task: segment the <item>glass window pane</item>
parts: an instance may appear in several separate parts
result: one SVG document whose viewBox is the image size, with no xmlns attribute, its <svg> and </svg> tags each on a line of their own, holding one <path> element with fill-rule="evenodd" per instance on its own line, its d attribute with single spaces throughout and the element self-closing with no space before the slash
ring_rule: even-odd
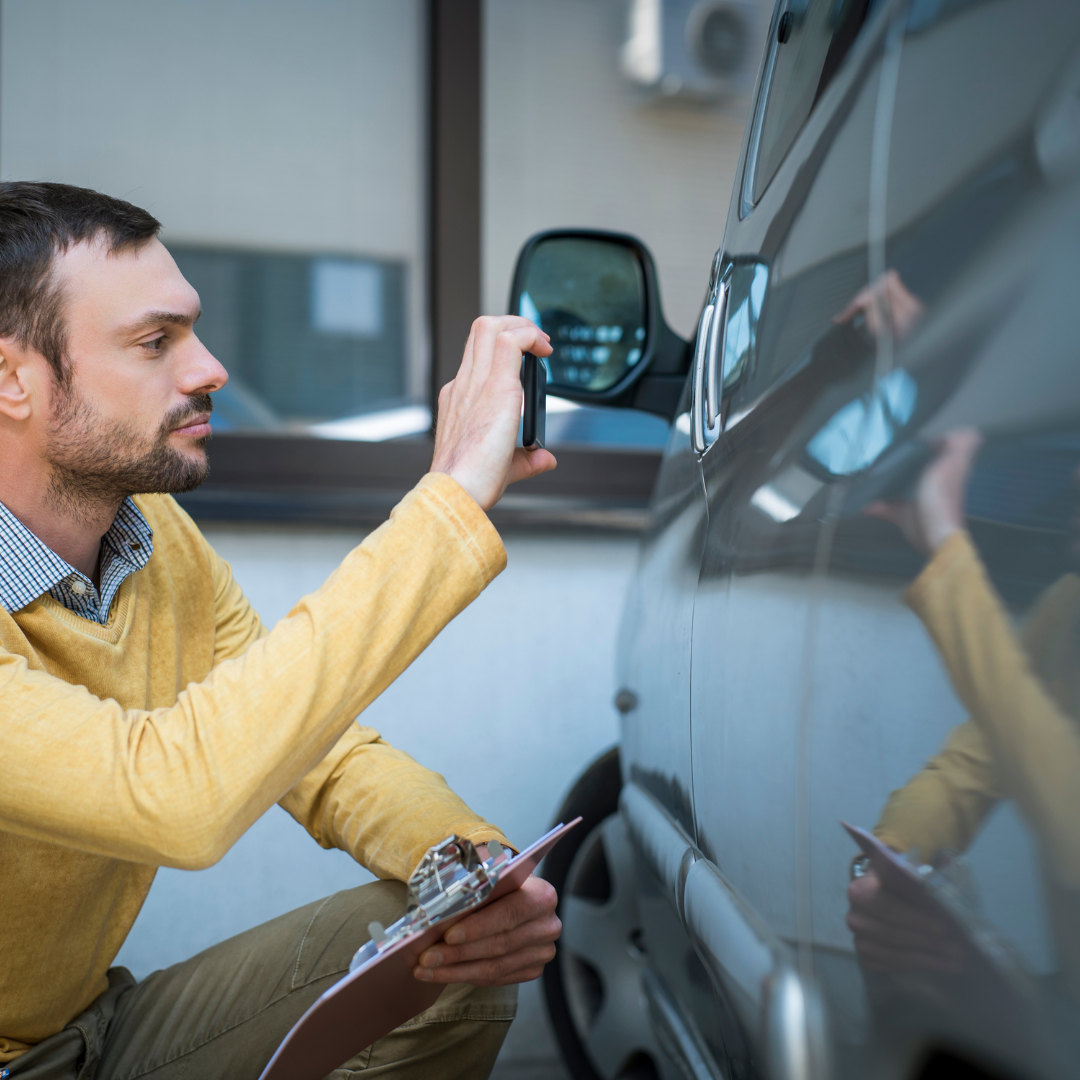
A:
<svg viewBox="0 0 1080 1080">
<path fill-rule="evenodd" d="M 275 427 L 283 423 L 293 426 L 339 420 L 406 397 L 405 265 L 401 261 L 220 249 L 170 242 L 169 247 L 180 269 L 203 299 L 204 313 L 198 328 L 200 338 L 229 371 L 230 383 L 217 394 L 218 429 Z"/>
<path fill-rule="evenodd" d="M 755 202 L 769 184 L 866 17 L 868 5 L 865 0 L 791 0 L 778 21 L 776 39 L 769 44 L 774 53 L 770 78 L 765 89 L 767 95 L 761 120 L 758 155 L 754 171 L 753 198 Z"/>
</svg>

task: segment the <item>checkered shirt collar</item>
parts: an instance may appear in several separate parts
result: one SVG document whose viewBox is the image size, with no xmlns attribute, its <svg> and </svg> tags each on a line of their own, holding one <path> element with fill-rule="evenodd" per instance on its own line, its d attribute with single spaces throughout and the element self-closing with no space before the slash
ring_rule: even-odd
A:
<svg viewBox="0 0 1080 1080">
<path fill-rule="evenodd" d="M 145 566 L 153 552 L 153 531 L 133 501 L 128 497 L 121 506 L 110 528 L 101 541 L 101 590 L 87 577 L 54 552 L 23 524 L 7 507 L 0 503 L 0 605 L 11 614 L 47 593 L 73 613 L 100 624 L 106 624 L 111 604 L 122 582 L 131 574 Z"/>
</svg>

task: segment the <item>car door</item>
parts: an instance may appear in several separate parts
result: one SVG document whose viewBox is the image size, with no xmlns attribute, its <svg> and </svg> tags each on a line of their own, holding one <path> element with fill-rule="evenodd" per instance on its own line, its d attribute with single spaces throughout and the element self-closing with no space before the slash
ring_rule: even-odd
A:
<svg viewBox="0 0 1080 1080">
<path fill-rule="evenodd" d="M 700 856 L 686 874 L 683 902 L 685 922 L 716 987 L 715 1015 L 735 1015 L 745 1036 L 741 1058 L 725 1057 L 732 1075 L 794 1075 L 819 1058 L 810 996 L 803 991 L 792 948 L 799 935 L 796 879 L 799 818 L 800 711 L 805 687 L 806 644 L 815 606 L 814 565 L 824 540 L 819 516 L 803 510 L 823 495 L 823 482 L 792 453 L 791 436 L 814 412 L 828 414 L 831 402 L 873 362 L 874 346 L 856 302 L 868 282 L 869 169 L 886 22 L 862 4 L 779 4 L 741 181 L 729 216 L 717 292 L 725 318 L 717 333 L 713 366 L 706 363 L 699 391 L 700 441 L 710 520 L 694 610 L 691 715 L 696 842 Z M 769 81 L 797 97 L 769 102 Z"/>
<path fill-rule="evenodd" d="M 622 713 L 620 751 L 624 783 L 620 801 L 621 815 L 634 846 L 637 877 L 636 906 L 641 929 L 633 946 L 645 961 L 643 986 L 652 1027 L 666 1059 L 658 1062 L 666 1077 L 679 1077 L 699 1055 L 694 1036 L 678 1020 L 678 1009 L 672 1004 L 670 986 L 686 992 L 686 982 L 701 984 L 700 965 L 678 919 L 680 868 L 692 852 L 693 814 L 690 744 L 690 662 L 694 596 L 706 531 L 707 512 L 699 462 L 691 447 L 688 385 L 667 446 L 652 501 L 651 522 L 643 537 L 636 572 L 626 604 L 618 652 L 619 708 Z"/>
<path fill-rule="evenodd" d="M 804 460 L 836 494 L 823 514 L 831 540 L 819 556 L 814 588 L 820 597 L 809 654 L 800 786 L 808 813 L 798 857 L 804 969 L 812 972 L 832 1014 L 837 1075 L 918 1075 L 930 1061 L 981 1063 L 996 1075 L 1072 1076 L 1080 1027 L 1080 891 L 1073 861 L 1080 839 L 1072 793 L 1079 791 L 1076 668 L 1075 482 L 1080 454 L 1080 383 L 1073 307 L 1080 266 L 1080 9 L 1075 4 L 996 0 L 899 9 L 894 22 L 870 203 L 880 227 L 870 242 L 878 314 L 876 363 L 866 382 L 805 438 Z M 853 861 L 862 852 L 840 821 L 876 831 L 927 884 L 893 906 L 889 923 L 873 923 L 851 880 Z M 969 473 L 954 467 L 966 529 L 938 547 L 912 524 L 912 499 L 927 469 L 948 469 L 964 438 L 983 441 Z M 880 885 L 877 862 L 856 863 Z M 903 880 L 883 887 L 894 901 Z"/>
</svg>

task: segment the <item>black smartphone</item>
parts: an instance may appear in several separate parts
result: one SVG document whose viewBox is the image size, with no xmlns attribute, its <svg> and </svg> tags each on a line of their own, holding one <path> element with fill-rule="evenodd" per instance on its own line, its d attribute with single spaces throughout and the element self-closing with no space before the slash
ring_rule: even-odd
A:
<svg viewBox="0 0 1080 1080">
<path fill-rule="evenodd" d="M 530 353 L 525 353 L 523 358 L 522 375 L 524 402 L 522 425 L 522 446 L 528 449 L 542 448 L 545 444 L 547 367 L 543 360 Z"/>
</svg>

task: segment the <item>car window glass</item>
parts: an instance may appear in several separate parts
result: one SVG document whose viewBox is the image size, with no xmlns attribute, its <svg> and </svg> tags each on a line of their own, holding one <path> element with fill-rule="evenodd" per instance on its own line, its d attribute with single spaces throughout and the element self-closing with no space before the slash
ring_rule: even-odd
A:
<svg viewBox="0 0 1080 1080">
<path fill-rule="evenodd" d="M 769 48 L 765 96 L 758 123 L 757 154 L 753 170 L 752 201 L 756 202 L 770 182 L 855 37 L 867 14 L 868 0 L 790 0 L 780 15 Z"/>
<path fill-rule="evenodd" d="M 788 188 L 774 220 L 790 222 L 785 229 L 770 228 L 769 243 L 752 256 L 731 255 L 728 321 L 723 363 L 723 399 L 727 425 L 732 428 L 774 388 L 807 364 L 841 369 L 871 359 L 874 345 L 864 329 L 868 275 L 867 248 L 869 164 L 880 64 L 870 63 L 863 78 L 847 90 L 810 155 L 818 168 L 798 177 Z"/>
</svg>

